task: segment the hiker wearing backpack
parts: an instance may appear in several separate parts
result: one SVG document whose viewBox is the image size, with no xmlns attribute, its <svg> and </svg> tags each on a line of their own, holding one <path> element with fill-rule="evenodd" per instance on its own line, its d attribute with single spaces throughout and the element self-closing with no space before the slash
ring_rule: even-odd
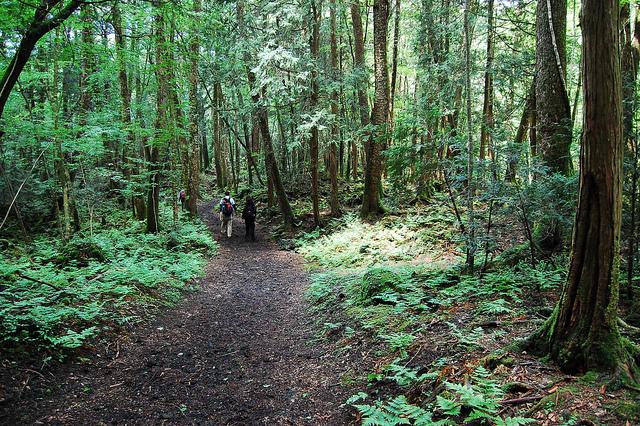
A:
<svg viewBox="0 0 640 426">
<path fill-rule="evenodd" d="M 257 211 L 256 206 L 254 202 L 250 196 L 246 200 L 245 206 L 242 213 L 242 217 L 245 222 L 245 240 L 256 241 L 255 232 L 255 223 Z"/>
<path fill-rule="evenodd" d="M 221 199 L 220 204 L 221 233 L 221 234 L 225 234 L 225 230 L 228 238 L 232 236 L 233 215 L 235 211 L 235 202 L 228 191 L 225 192 L 225 196 Z"/>
</svg>

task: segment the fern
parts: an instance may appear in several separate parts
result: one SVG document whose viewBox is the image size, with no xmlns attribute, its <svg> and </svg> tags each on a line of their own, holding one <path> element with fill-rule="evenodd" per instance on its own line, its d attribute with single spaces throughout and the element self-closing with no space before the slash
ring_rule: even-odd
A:
<svg viewBox="0 0 640 426">
<path fill-rule="evenodd" d="M 386 402 L 382 402 L 378 401 L 375 405 L 353 405 L 362 414 L 362 425 L 388 426 L 405 425 L 434 426 L 442 426 L 455 424 L 447 420 L 433 420 L 432 413 L 418 406 L 410 404 L 404 395 L 400 395 Z"/>
</svg>

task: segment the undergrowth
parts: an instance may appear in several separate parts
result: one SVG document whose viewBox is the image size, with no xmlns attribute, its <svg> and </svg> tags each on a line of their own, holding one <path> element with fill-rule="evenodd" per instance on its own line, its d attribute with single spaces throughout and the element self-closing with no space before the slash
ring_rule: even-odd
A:
<svg viewBox="0 0 640 426">
<path fill-rule="evenodd" d="M 355 214 L 348 214 L 331 222 L 327 229 L 332 234 L 324 235 L 318 230 L 305 234 L 298 239 L 299 251 L 311 262 L 325 268 L 352 267 L 360 267 L 383 263 L 396 262 L 428 263 L 437 262 L 444 263 L 461 255 L 453 243 L 457 235 L 452 229 L 453 220 L 448 212 L 443 211 L 442 206 L 431 206 L 419 211 L 408 212 L 406 216 L 387 216 L 372 224 L 361 221 Z"/>
<path fill-rule="evenodd" d="M 475 351 L 485 353 L 504 346 L 504 329 L 488 328 L 484 324 L 515 323 L 523 318 L 541 321 L 545 315 L 535 316 L 544 303 L 530 300 L 530 294 L 542 291 L 556 291 L 564 280 L 566 272 L 552 262 L 538 262 L 535 267 L 525 263 L 473 276 L 460 274 L 459 257 L 451 236 L 452 223 L 441 206 L 431 206 L 422 213 L 408 212 L 406 217 L 388 217 L 375 224 L 362 223 L 356 216 L 346 216 L 332 224 L 332 233 L 322 236 L 318 230 L 299 239 L 299 250 L 315 269 L 307 295 L 313 310 L 325 318 L 326 335 L 338 336 L 342 351 L 348 351 L 365 339 L 373 343 L 367 351 L 375 354 L 376 360 L 359 384 L 372 388 L 367 392 L 360 392 L 346 402 L 357 409 L 364 425 L 394 425 L 398 424 L 439 425 L 460 424 L 474 421 L 479 424 L 518 425 L 532 423 L 531 419 L 503 413 L 499 402 L 506 396 L 498 380 L 478 362 L 471 362 L 469 373 L 449 379 L 452 357 L 462 357 Z M 395 384 L 384 389 L 375 384 Z"/>
<path fill-rule="evenodd" d="M 136 221 L 122 222 L 122 218 L 117 218 L 119 225 L 81 231 L 65 244 L 59 244 L 57 236 L 42 235 L 29 244 L 7 242 L 7 248 L 0 253 L 0 341 L 5 350 L 32 353 L 54 353 L 62 357 L 66 351 L 85 345 L 88 339 L 115 328 L 140 321 L 154 309 L 174 304 L 189 287 L 192 279 L 200 275 L 207 257 L 215 252 L 216 245 L 205 225 L 199 222 L 180 222 L 176 227 L 157 234 L 145 234 L 143 224 Z"/>
</svg>

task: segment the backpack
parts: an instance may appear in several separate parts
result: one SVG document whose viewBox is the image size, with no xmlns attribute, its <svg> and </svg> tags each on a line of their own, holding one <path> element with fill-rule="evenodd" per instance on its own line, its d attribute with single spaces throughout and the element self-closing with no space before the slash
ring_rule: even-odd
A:
<svg viewBox="0 0 640 426">
<path fill-rule="evenodd" d="M 255 205 L 248 205 L 245 209 L 244 213 L 245 219 L 249 219 L 250 220 L 255 219 L 256 215 L 256 210 Z"/>
<path fill-rule="evenodd" d="M 233 212 L 233 207 L 229 199 L 224 199 L 222 205 L 222 212 L 224 216 L 231 216 Z"/>
</svg>

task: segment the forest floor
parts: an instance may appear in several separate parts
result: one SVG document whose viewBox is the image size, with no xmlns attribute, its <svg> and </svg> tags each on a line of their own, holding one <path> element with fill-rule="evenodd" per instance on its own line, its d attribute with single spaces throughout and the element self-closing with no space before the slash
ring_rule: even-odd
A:
<svg viewBox="0 0 640 426">
<path fill-rule="evenodd" d="M 201 290 L 190 295 L 176 307 L 126 336 L 119 336 L 117 342 L 77 361 L 40 372 L 37 368 L 11 367 L 14 396 L 0 396 L 0 424 L 200 424 L 223 425 L 272 424 L 348 424 L 354 422 L 349 409 L 340 406 L 352 392 L 338 380 L 349 367 L 349 357 L 340 356 L 329 343 L 312 342 L 316 336 L 316 326 L 305 307 L 304 294 L 309 280 L 298 254 L 279 250 L 259 228 L 257 243 L 244 242 L 242 223 L 236 219 L 232 238 L 220 235 L 219 221 L 211 203 L 202 207 L 204 220 L 219 242 L 219 254 L 207 265 L 206 274 L 200 281 Z"/>
</svg>

